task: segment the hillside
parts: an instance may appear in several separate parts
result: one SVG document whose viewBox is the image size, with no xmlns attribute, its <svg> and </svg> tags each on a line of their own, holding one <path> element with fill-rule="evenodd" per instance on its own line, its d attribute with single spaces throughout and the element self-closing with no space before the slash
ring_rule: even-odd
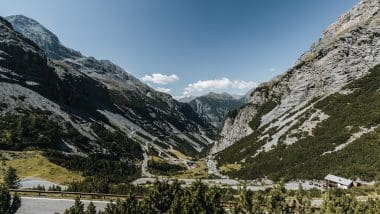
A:
<svg viewBox="0 0 380 214">
<path fill-rule="evenodd" d="M 378 90 L 380 86 L 378 80 L 379 67 L 375 67 L 380 61 L 380 25 L 379 2 L 375 0 L 365 0 L 340 17 L 337 22 L 329 26 L 321 38 L 306 53 L 301 56 L 294 66 L 282 75 L 269 82 L 262 84 L 253 91 L 248 99 L 249 103 L 226 119 L 221 134 L 222 138 L 213 149 L 217 156 L 220 165 L 234 163 L 241 166 L 241 170 L 230 173 L 234 176 L 244 178 L 260 178 L 266 176 L 273 179 L 284 177 L 288 179 L 299 178 L 321 178 L 328 173 L 334 173 L 354 178 L 358 177 L 363 179 L 372 180 L 380 170 L 379 163 L 379 141 L 377 137 L 379 120 L 378 109 Z"/>
<path fill-rule="evenodd" d="M 0 17 L 0 149 L 16 151 L 25 150 L 39 150 L 52 162 L 71 170 L 80 172 L 85 176 L 101 176 L 116 182 L 128 181 L 140 176 L 140 166 L 143 159 L 143 153 L 152 152 L 160 152 L 162 156 L 169 155 L 169 147 L 197 157 L 206 152 L 212 142 L 206 135 L 213 136 L 211 125 L 197 116 L 189 105 L 177 102 L 169 95 L 154 90 L 109 61 L 83 56 L 77 51 L 65 47 L 58 41 L 57 37 L 37 22 L 23 16 L 12 16 L 8 18 L 13 24 Z"/>
<path fill-rule="evenodd" d="M 237 97 L 224 93 L 219 94 L 211 92 L 208 94 L 191 99 L 188 103 L 194 110 L 196 112 L 205 120 L 210 122 L 213 126 L 220 129 L 223 124 L 225 118 L 229 112 L 236 109 L 240 107 L 244 104 L 243 100 Z"/>
</svg>

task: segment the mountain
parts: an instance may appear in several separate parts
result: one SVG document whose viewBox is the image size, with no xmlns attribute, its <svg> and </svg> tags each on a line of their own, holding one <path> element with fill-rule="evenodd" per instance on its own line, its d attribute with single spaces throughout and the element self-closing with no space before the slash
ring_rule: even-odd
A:
<svg viewBox="0 0 380 214">
<path fill-rule="evenodd" d="M 77 51 L 64 47 L 54 34 L 32 19 L 22 16 L 8 16 L 9 22 L 0 16 L 0 149 L 11 150 L 41 150 L 53 162 L 70 169 L 83 172 L 85 176 L 101 175 L 113 181 L 125 181 L 139 176 L 140 172 L 138 167 L 148 149 L 169 156 L 168 150 L 172 148 L 192 156 L 205 154 L 213 141 L 208 136 L 214 136 L 212 125 L 198 116 L 188 104 L 179 103 L 169 95 L 156 91 L 126 72 L 121 68 L 109 61 L 83 56 Z"/>
<path fill-rule="evenodd" d="M 227 93 L 221 93 L 221 94 L 210 92 L 209 94 L 193 98 L 188 102 L 190 105 L 198 115 L 211 123 L 214 127 L 220 128 L 223 124 L 224 119 L 228 112 L 238 108 L 244 104 L 242 99 L 239 97 L 233 96 Z"/>
<path fill-rule="evenodd" d="M 283 74 L 259 86 L 250 94 L 247 104 L 226 119 L 221 134 L 221 138 L 212 149 L 219 161 L 219 165 L 237 164 L 241 170 L 233 170 L 228 173 L 232 176 L 251 179 L 267 177 L 273 179 L 320 178 L 329 173 L 355 178 L 359 177 L 363 179 L 371 180 L 378 176 L 380 171 L 380 118 L 379 75 L 380 53 L 380 27 L 379 0 L 363 0 L 326 29 L 322 37 L 305 53 L 298 59 L 294 66 Z"/>
<path fill-rule="evenodd" d="M 187 97 L 182 97 L 178 99 L 178 101 L 184 103 L 188 103 L 197 97 L 195 96 L 185 96 Z"/>
<path fill-rule="evenodd" d="M 16 15 L 12 16 L 5 17 L 12 25 L 16 31 L 21 32 L 25 36 L 33 41 L 41 47 L 50 58 L 55 59 L 74 58 L 81 57 L 80 52 L 67 48 L 61 44 L 57 36 L 34 20 L 29 18 L 22 15 Z"/>
</svg>

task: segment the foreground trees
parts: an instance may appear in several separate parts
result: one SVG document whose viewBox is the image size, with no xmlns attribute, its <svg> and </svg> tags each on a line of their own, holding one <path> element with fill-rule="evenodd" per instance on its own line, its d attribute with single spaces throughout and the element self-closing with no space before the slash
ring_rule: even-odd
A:
<svg viewBox="0 0 380 214">
<path fill-rule="evenodd" d="M 19 186 L 19 179 L 18 177 L 15 169 L 11 167 L 9 167 L 5 173 L 4 180 L 4 185 L 9 188 L 12 189 L 17 189 Z"/>
<path fill-rule="evenodd" d="M 21 205 L 21 199 L 16 194 L 12 197 L 9 192 L 8 189 L 8 187 L 2 184 L 0 184 L 0 214 L 15 214 Z"/>
<path fill-rule="evenodd" d="M 371 213 L 375 214 L 380 213 L 380 200 L 369 199 L 364 201 L 358 201 L 354 195 L 342 190 L 335 190 L 329 191 L 324 194 L 324 201 L 322 205 L 318 207 L 312 206 L 312 197 L 313 191 L 307 191 L 302 189 L 301 185 L 297 191 L 287 191 L 281 183 L 269 190 L 263 191 L 253 192 L 245 188 L 238 192 L 238 195 L 227 190 L 208 186 L 200 182 L 196 182 L 187 188 L 180 185 L 182 184 L 176 181 L 170 184 L 165 182 L 155 182 L 152 186 L 147 189 L 142 198 L 138 199 L 134 196 L 130 195 L 123 200 L 119 200 L 113 203 L 108 204 L 103 212 L 97 212 L 101 214 L 151 214 L 162 213 L 175 214 L 179 213 L 188 214 L 222 214 L 226 213 L 245 214 L 264 214 L 271 213 L 288 214 L 335 213 L 339 214 L 348 213 Z M 96 213 L 94 205 L 90 204 L 85 212 L 83 205 L 78 199 L 72 208 L 67 210 L 65 214 L 82 214 L 86 213 L 91 214 Z"/>
</svg>

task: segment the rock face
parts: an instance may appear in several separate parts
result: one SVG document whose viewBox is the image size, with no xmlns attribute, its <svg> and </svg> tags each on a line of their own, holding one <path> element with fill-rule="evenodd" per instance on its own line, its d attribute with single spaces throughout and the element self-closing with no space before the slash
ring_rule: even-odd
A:
<svg viewBox="0 0 380 214">
<path fill-rule="evenodd" d="M 86 57 L 79 52 L 63 46 L 55 35 L 36 21 L 24 16 L 17 15 L 5 18 L 9 21 L 1 19 L 0 58 L 2 72 L 0 78 L 1 102 L 10 104 L 3 114 L 10 111 L 18 113 L 11 109 L 21 108 L 38 109 L 50 111 L 64 122 L 70 123 L 76 130 L 89 139 L 94 139 L 98 137 L 90 127 L 94 123 L 100 123 L 111 130 L 120 130 L 130 138 L 139 142 L 143 145 L 153 143 L 158 151 L 164 146 L 170 146 L 189 154 L 198 154 L 212 142 L 207 136 L 214 135 L 211 125 L 196 114 L 188 104 L 178 102 L 169 95 L 154 90 L 108 60 L 98 60 L 92 57 Z M 24 100 L 13 101 L 11 97 L 25 96 Z"/>
<path fill-rule="evenodd" d="M 255 117 L 259 116 L 260 123 L 260 127 L 268 125 L 274 126 L 273 123 L 281 125 L 283 130 L 289 129 L 289 126 L 282 116 L 293 109 L 299 109 L 313 100 L 340 91 L 343 86 L 352 81 L 361 77 L 367 73 L 369 69 L 380 63 L 380 43 L 379 39 L 380 31 L 379 0 L 364 0 L 341 17 L 340 16 L 337 22 L 328 27 L 321 38 L 304 54 L 298 59 L 295 65 L 282 75 L 272 80 L 257 87 L 250 95 L 248 104 L 232 117 L 226 119 L 221 134 L 222 138 L 213 148 L 214 153 L 220 151 L 232 145 L 255 131 L 249 124 Z M 275 102 L 276 104 L 270 111 L 263 115 L 257 115 L 257 109 L 269 102 Z"/>
<path fill-rule="evenodd" d="M 15 15 L 13 16 L 6 17 L 7 20 L 12 23 L 13 26 L 16 31 L 21 32 L 25 36 L 33 41 L 37 44 L 44 50 L 48 57 L 53 59 L 74 58 L 82 56 L 79 52 L 65 47 L 61 44 L 57 36 L 34 20 L 29 18 L 22 15 Z"/>
<path fill-rule="evenodd" d="M 365 0 L 340 17 L 337 22 L 328 27 L 321 38 L 304 54 L 297 61 L 295 65 L 283 74 L 266 83 L 261 84 L 250 94 L 248 103 L 239 110 L 230 115 L 225 121 L 221 134 L 221 140 L 216 143 L 212 150 L 220 165 L 229 164 L 240 165 L 238 170 L 232 170 L 228 172 L 230 176 L 248 179 L 265 178 L 278 180 L 282 178 L 289 179 L 322 179 L 325 175 L 330 173 L 352 178 L 360 178 L 366 180 L 372 180 L 379 176 L 380 128 L 380 115 L 378 111 L 380 107 L 379 83 L 380 79 L 380 2 L 376 0 Z"/>
<path fill-rule="evenodd" d="M 210 92 L 209 94 L 203 96 L 197 97 L 193 99 L 188 102 L 193 109 L 203 118 L 217 128 L 219 128 L 223 125 L 224 119 L 230 111 L 234 110 L 242 106 L 245 102 L 239 97 L 235 97 L 226 93 L 219 94 Z"/>
</svg>

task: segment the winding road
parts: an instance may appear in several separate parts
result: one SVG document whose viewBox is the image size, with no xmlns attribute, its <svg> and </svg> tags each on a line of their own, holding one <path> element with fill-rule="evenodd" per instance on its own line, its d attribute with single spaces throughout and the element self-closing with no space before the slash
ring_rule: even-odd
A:
<svg viewBox="0 0 380 214">
<path fill-rule="evenodd" d="M 48 198 L 28 197 L 22 197 L 21 200 L 21 206 L 19 210 L 18 209 L 17 214 L 51 214 L 58 213 L 63 214 L 66 209 L 70 207 L 74 204 L 74 200 L 72 199 L 58 199 Z M 104 209 L 109 202 L 107 201 L 93 201 L 93 202 L 98 210 L 104 210 Z M 86 208 L 90 202 L 89 200 L 82 200 Z"/>
</svg>

